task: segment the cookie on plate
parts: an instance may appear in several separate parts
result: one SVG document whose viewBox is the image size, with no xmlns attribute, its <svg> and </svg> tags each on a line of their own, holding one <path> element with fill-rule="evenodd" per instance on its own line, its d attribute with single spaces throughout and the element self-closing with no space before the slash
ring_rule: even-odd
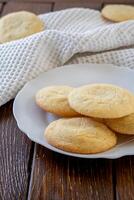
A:
<svg viewBox="0 0 134 200">
<path fill-rule="evenodd" d="M 103 17 L 107 18 L 109 20 L 116 22 L 120 22 L 128 20 L 133 20 L 134 18 L 134 6 L 127 5 L 117 4 L 113 5 L 113 4 L 111 5 L 107 5 L 103 8 L 101 12 Z"/>
<path fill-rule="evenodd" d="M 132 114 L 131 114 L 127 116 L 121 118 L 113 119 L 105 119 L 105 121 L 106 125 L 112 129 L 113 130 L 119 133 L 126 134 L 134 135 L 134 113 Z"/>
<path fill-rule="evenodd" d="M 114 85 L 108 84 L 92 84 L 84 86 L 77 88 L 76 88 L 69 94 L 68 98 L 70 106 L 75 110 L 81 114 L 88 116 L 99 118 L 117 118 L 122 117 L 126 115 L 128 115 L 134 112 L 134 95 L 130 92 L 125 89 L 122 88 Z"/>
<path fill-rule="evenodd" d="M 23 38 L 30 35 L 38 32 L 43 31 L 44 27 L 44 25 L 42 21 L 34 14 L 26 11 L 21 11 L 17 12 L 11 13 L 5 16 L 0 19 L 0 43 L 8 42 L 13 40 L 17 40 L 18 39 Z"/>
<path fill-rule="evenodd" d="M 48 142 L 48 143 L 57 148 L 70 152 L 84 154 L 90 154 L 102 152 L 107 150 L 111 148 L 116 145 L 117 141 L 117 138 L 114 132 L 113 132 L 109 129 L 103 124 L 99 122 L 97 122 L 87 117 L 80 117 L 76 118 L 65 118 L 54 121 L 53 122 L 49 124 L 45 131 L 45 137 Z"/>
<path fill-rule="evenodd" d="M 81 114 L 79 114 L 71 108 L 68 102 L 68 97 L 69 93 L 73 90 L 73 88 L 68 86 L 51 86 L 44 88 L 38 91 L 36 95 L 36 103 L 43 109 L 48 112 L 54 113 L 55 114 L 59 116 L 68 117 L 80 116 L 79 115 Z"/>
</svg>

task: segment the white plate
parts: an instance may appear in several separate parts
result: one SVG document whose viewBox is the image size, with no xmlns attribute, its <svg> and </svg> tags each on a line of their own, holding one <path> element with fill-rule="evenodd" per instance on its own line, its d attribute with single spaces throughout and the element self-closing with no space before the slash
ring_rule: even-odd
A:
<svg viewBox="0 0 134 200">
<path fill-rule="evenodd" d="M 76 154 L 63 151 L 56 148 L 48 144 L 43 135 L 46 127 L 49 123 L 57 118 L 57 117 L 49 113 L 42 111 L 35 103 L 35 95 L 38 90 L 43 87 L 51 85 L 62 85 L 78 86 L 90 83 L 109 83 L 116 84 L 123 87 L 127 88 L 134 93 L 134 71 L 117 67 L 112 65 L 104 64 L 80 64 L 78 65 L 70 65 L 54 69 L 44 73 L 42 75 L 26 84 L 16 97 L 14 102 L 13 109 L 14 115 L 18 125 L 21 130 L 32 140 L 54 151 L 64 154 L 77 157 L 86 158 L 118 158 L 122 156 L 129 155 L 134 155 L 134 136 L 128 136 L 120 135 L 118 139 L 118 143 L 115 148 L 103 153 L 93 154 L 92 155 L 86 154 Z"/>
</svg>

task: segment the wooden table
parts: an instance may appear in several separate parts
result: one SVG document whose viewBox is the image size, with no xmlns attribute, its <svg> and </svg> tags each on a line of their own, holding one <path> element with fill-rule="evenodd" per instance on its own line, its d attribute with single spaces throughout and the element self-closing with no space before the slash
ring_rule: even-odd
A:
<svg viewBox="0 0 134 200">
<path fill-rule="evenodd" d="M 22 199 L 37 200 L 109 200 L 115 199 L 122 200 L 134 200 L 134 156 L 129 156 L 114 160 L 100 159 L 90 159 L 90 160 L 74 158 L 55 153 L 29 140 L 26 135 L 21 132 L 18 128 L 12 113 L 12 101 L 0 108 L 0 187 L 0 200 L 20 200 Z M 1 16 L 13 11 L 24 10 L 32 11 L 38 14 L 72 7 L 88 7 L 100 10 L 106 3 L 112 2 L 133 4 L 134 0 L 65 0 L 29 0 L 21 1 L 23 0 L 12 1 L 0 0 L 0 12 Z"/>
</svg>

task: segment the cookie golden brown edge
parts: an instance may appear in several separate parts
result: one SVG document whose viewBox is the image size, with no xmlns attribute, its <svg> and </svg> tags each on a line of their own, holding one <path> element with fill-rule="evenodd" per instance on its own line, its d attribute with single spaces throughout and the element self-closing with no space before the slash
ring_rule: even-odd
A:
<svg viewBox="0 0 134 200">
<path fill-rule="evenodd" d="M 122 134 L 125 134 L 134 135 L 134 113 L 132 114 L 131 114 L 127 116 L 121 118 L 113 119 L 105 119 L 104 122 L 107 126 L 111 128 L 112 130 Z"/>
<path fill-rule="evenodd" d="M 116 22 L 120 22 L 128 20 L 133 20 L 134 18 L 134 6 L 129 5 L 117 4 L 111 4 L 107 5 L 103 8 L 101 12 L 102 16 L 111 21 Z"/>
<path fill-rule="evenodd" d="M 38 106 L 39 106 L 44 110 L 48 112 L 50 112 L 59 116 L 66 117 L 71 117 L 80 116 L 80 114 L 79 114 L 71 108 L 68 102 L 68 97 L 69 93 L 73 90 L 73 88 L 68 86 L 62 85 L 59 85 L 55 86 L 50 86 L 40 89 L 37 93 L 35 99 L 36 97 L 36 102 Z"/>
<path fill-rule="evenodd" d="M 103 118 L 118 118 L 134 113 L 134 94 L 125 89 L 115 85 L 109 84 L 90 84 L 88 85 L 82 86 L 78 88 L 74 88 L 72 91 L 68 96 L 69 105 L 77 112 L 83 115 L 90 116 L 88 117 Z"/>
<path fill-rule="evenodd" d="M 53 122 L 49 124 L 44 133 L 45 137 L 49 144 L 64 151 L 75 153 L 84 154 L 90 154 L 103 152 L 115 146 L 117 142 L 117 137 L 115 133 L 108 128 L 102 123 L 95 121 L 94 120 L 87 117 L 78 117 L 74 118 L 64 118 L 54 121 Z"/>
<path fill-rule="evenodd" d="M 44 24 L 42 20 L 41 22 L 41 19 L 33 13 L 26 11 L 21 11 L 17 12 L 14 12 L 2 17 L 0 20 L 0 43 L 10 42 L 11 41 L 23 38 L 25 37 L 44 30 Z"/>
</svg>

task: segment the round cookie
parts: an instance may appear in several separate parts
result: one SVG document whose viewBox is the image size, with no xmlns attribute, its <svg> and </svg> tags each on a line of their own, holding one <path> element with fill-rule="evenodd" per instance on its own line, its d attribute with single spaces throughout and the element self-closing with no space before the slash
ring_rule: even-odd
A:
<svg viewBox="0 0 134 200">
<path fill-rule="evenodd" d="M 114 85 L 108 84 L 92 84 L 84 86 L 75 89 L 69 94 L 68 98 L 70 106 L 75 110 L 81 114 L 88 116 L 99 118 L 117 118 L 122 117 L 126 115 L 128 115 L 134 112 L 134 95 L 128 91 L 120 87 Z"/>
<path fill-rule="evenodd" d="M 134 135 L 134 113 L 132 114 L 131 114 L 127 116 L 121 118 L 113 119 L 105 119 L 105 121 L 106 125 L 112 129 L 113 130 L 119 133 L 126 134 Z"/>
<path fill-rule="evenodd" d="M 117 138 L 114 132 L 113 132 L 109 129 L 103 124 L 99 122 L 97 122 L 87 117 L 80 117 L 76 118 L 65 118 L 54 121 L 53 122 L 49 124 L 45 131 L 45 137 L 47 140 L 49 144 L 65 151 L 76 153 L 85 154 L 90 154 L 102 152 L 107 150 L 111 148 L 116 145 L 117 141 Z"/>
<path fill-rule="evenodd" d="M 36 103 L 43 109 L 48 112 L 50 112 L 60 116 L 67 117 L 71 117 L 78 116 L 81 114 L 79 114 L 73 110 L 70 106 L 68 102 L 68 97 L 69 93 L 74 89 L 68 86 L 51 86 L 42 89 L 37 92 L 36 97 Z"/>
<path fill-rule="evenodd" d="M 103 17 L 104 17 L 112 21 L 116 22 L 120 22 L 128 20 L 133 20 L 134 18 L 134 6 L 127 5 L 117 4 L 113 5 L 114 4 L 110 5 L 107 5 L 103 8 L 101 12 Z"/>
<path fill-rule="evenodd" d="M 21 12 L 17 12 L 11 13 L 5 16 L 0 19 L 0 43 L 8 42 L 13 40 L 17 40 L 18 39 L 23 38 L 30 35 L 38 32 L 43 31 L 44 27 L 44 25 L 42 21 L 34 14 L 26 11 L 19 11 Z"/>
</svg>

